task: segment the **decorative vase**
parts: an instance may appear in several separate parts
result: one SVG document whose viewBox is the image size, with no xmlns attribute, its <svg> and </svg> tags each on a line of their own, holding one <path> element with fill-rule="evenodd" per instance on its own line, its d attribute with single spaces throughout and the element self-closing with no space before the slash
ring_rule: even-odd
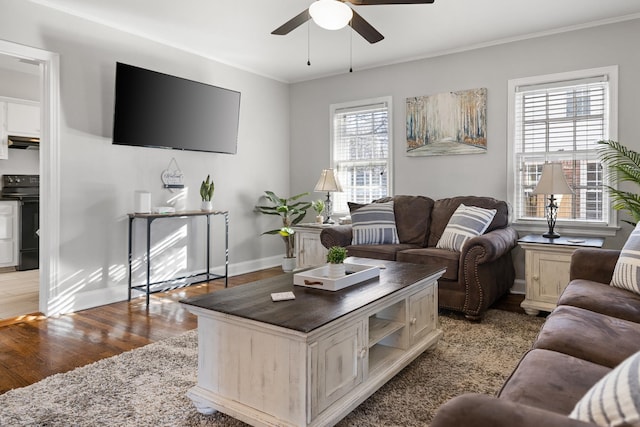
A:
<svg viewBox="0 0 640 427">
<path fill-rule="evenodd" d="M 282 261 L 282 268 L 284 272 L 290 272 L 294 270 L 296 266 L 297 262 L 297 261 L 296 257 L 292 257 L 288 258 L 289 257 L 284 257 Z"/>
<path fill-rule="evenodd" d="M 201 210 L 204 211 L 211 211 L 213 210 L 212 201 L 207 201 L 203 200 L 201 203 Z"/>
<path fill-rule="evenodd" d="M 328 277 L 332 279 L 339 278 L 345 276 L 346 272 L 345 266 L 344 263 L 335 264 L 333 263 L 328 263 Z"/>
<path fill-rule="evenodd" d="M 315 219 L 316 219 L 316 223 L 321 224 L 322 224 L 324 220 L 324 216 L 320 215 L 317 215 Z"/>
</svg>

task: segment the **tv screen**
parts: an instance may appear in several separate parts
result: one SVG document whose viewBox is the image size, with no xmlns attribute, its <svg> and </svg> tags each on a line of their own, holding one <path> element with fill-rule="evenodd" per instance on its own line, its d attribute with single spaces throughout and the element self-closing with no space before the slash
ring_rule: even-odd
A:
<svg viewBox="0 0 640 427">
<path fill-rule="evenodd" d="M 239 92 L 218 87 L 157 72 L 117 62 L 116 69 L 113 144 L 165 148 L 195 151 L 225 153 L 235 154 L 237 150 L 237 139 L 239 118 L 240 96 Z"/>
</svg>

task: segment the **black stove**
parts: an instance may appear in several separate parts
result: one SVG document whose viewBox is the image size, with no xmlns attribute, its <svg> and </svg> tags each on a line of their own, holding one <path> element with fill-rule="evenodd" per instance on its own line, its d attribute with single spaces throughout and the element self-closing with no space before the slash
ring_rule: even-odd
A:
<svg viewBox="0 0 640 427">
<path fill-rule="evenodd" d="M 5 199 L 17 200 L 30 199 L 39 199 L 39 175 L 2 175 L 2 189 L 0 192 L 0 198 Z"/>
<path fill-rule="evenodd" d="M 2 190 L 0 190 L 0 199 L 7 200 L 14 200 L 18 201 L 19 211 L 18 210 L 19 222 L 19 257 L 17 271 L 30 270 L 39 268 L 39 175 L 2 175 Z"/>
</svg>

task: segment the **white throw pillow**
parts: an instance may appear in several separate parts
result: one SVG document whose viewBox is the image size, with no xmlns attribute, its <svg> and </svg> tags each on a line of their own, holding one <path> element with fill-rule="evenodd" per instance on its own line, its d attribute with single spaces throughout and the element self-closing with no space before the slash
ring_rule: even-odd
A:
<svg viewBox="0 0 640 427">
<path fill-rule="evenodd" d="M 443 233 L 436 246 L 438 248 L 460 252 L 467 241 L 473 237 L 483 234 L 490 224 L 496 213 L 496 209 L 488 209 L 460 204 L 450 219 Z"/>
<path fill-rule="evenodd" d="M 396 227 L 393 201 L 382 203 L 374 203 L 363 206 L 351 212 L 352 228 L 353 237 L 352 240 L 352 245 L 378 244 L 398 244 L 399 240 Z"/>
<path fill-rule="evenodd" d="M 640 294 L 640 222 L 632 232 L 621 251 L 620 255 L 616 263 L 610 286 L 626 289 L 635 293 Z"/>
<path fill-rule="evenodd" d="M 592 423 L 601 426 L 635 426 L 640 425 L 640 351 L 628 358 L 596 383 L 581 399 L 570 414 L 570 418 Z"/>
</svg>

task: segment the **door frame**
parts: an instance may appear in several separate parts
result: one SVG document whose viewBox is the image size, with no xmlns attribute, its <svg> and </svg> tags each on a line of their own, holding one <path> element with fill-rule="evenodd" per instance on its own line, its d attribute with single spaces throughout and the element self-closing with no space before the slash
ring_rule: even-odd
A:
<svg viewBox="0 0 640 427">
<path fill-rule="evenodd" d="M 41 126 L 40 163 L 39 167 L 40 179 L 40 206 L 39 295 L 39 309 L 45 316 L 56 313 L 56 307 L 52 307 L 51 301 L 59 300 L 58 291 L 59 287 L 60 225 L 60 146 L 60 86 L 59 55 L 56 53 L 7 41 L 0 39 L 0 54 L 7 55 L 27 60 L 39 64 L 40 70 L 40 88 Z"/>
</svg>

